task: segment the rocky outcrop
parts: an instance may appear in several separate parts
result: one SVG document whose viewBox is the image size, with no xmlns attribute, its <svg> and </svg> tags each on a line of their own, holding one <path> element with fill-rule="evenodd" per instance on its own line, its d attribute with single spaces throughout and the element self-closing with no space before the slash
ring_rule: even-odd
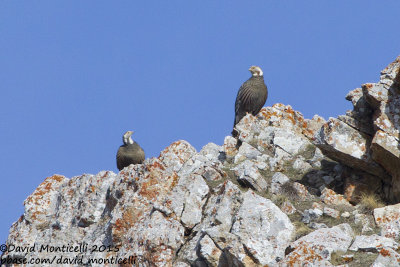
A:
<svg viewBox="0 0 400 267">
<path fill-rule="evenodd" d="M 346 166 L 360 170 L 365 173 L 361 174 L 363 182 L 367 184 L 374 180 L 379 180 L 384 185 L 380 188 L 375 185 L 370 188 L 383 195 L 392 202 L 400 202 L 400 144 L 399 140 L 400 124 L 400 56 L 395 61 L 382 71 L 379 83 L 367 83 L 349 93 L 346 99 L 352 102 L 354 109 L 336 119 L 331 117 L 323 126 L 316 136 L 316 144 L 325 154 Z M 362 184 L 349 180 L 348 186 L 362 187 Z"/>
<path fill-rule="evenodd" d="M 118 173 L 103 171 L 95 175 L 86 174 L 68 179 L 60 174 L 49 177 L 24 201 L 25 213 L 12 225 L 7 242 L 8 249 L 2 255 L 3 263 L 11 265 L 25 259 L 27 266 L 42 265 L 32 260 L 53 260 L 52 265 L 79 265 L 100 266 L 105 264 L 127 266 L 299 266 L 328 266 L 342 264 L 365 266 L 371 265 L 378 266 L 399 258 L 396 251 L 400 235 L 399 216 L 396 205 L 374 209 L 378 203 L 359 202 L 362 194 L 379 195 L 393 202 L 399 199 L 399 109 L 399 70 L 400 62 L 399 58 L 382 72 L 381 80 L 375 84 L 366 84 L 350 92 L 346 98 L 353 103 L 354 109 L 341 116 L 326 121 L 317 115 L 310 119 L 304 119 L 303 115 L 288 105 L 278 104 L 263 108 L 257 117 L 248 114 L 236 126 L 241 144 L 239 148 L 236 139 L 228 136 L 221 146 L 210 142 L 198 152 L 184 140 L 175 142 L 163 150 L 158 158 L 146 159 L 143 164 L 129 166 Z"/>
</svg>

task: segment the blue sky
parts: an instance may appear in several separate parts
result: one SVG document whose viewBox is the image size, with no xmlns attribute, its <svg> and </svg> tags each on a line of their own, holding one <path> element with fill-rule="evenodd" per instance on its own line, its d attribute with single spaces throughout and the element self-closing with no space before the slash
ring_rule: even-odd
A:
<svg viewBox="0 0 400 267">
<path fill-rule="evenodd" d="M 326 118 L 343 114 L 352 107 L 344 98 L 347 92 L 366 82 L 376 82 L 379 78 L 379 72 L 400 54 L 399 18 L 400 4 L 399 0 L 375 1 L 323 1 L 319 0 L 297 1 L 238 1 L 0 1 L 0 148 L 1 197 L 0 244 L 7 238 L 9 227 L 23 212 L 23 201 L 48 176 L 59 174 L 71 177 L 85 173 L 96 173 L 102 170 L 116 171 L 115 155 L 125 131 L 135 130 L 134 139 L 144 148 L 147 157 L 155 157 L 172 142 L 181 139 L 187 140 L 198 150 L 210 141 L 221 145 L 225 136 L 230 134 L 233 121 L 235 96 L 240 85 L 251 76 L 247 69 L 252 65 L 262 66 L 269 91 L 268 106 L 278 102 L 290 105 L 308 118 L 318 114 Z"/>
</svg>

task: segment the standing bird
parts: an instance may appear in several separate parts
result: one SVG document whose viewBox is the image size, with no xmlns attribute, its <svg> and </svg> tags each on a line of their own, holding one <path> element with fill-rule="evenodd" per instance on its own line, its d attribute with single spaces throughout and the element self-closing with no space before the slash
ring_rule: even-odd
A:
<svg viewBox="0 0 400 267">
<path fill-rule="evenodd" d="M 251 66 L 249 69 L 252 75 L 252 77 L 242 84 L 238 92 L 235 103 L 235 119 L 232 134 L 233 138 L 238 136 L 238 132 L 235 128 L 236 124 L 245 116 L 250 113 L 255 117 L 264 105 L 267 99 L 268 93 L 267 87 L 264 82 L 263 73 L 260 67 L 256 66 Z"/>
<path fill-rule="evenodd" d="M 142 164 L 145 158 L 145 154 L 143 150 L 139 145 L 139 144 L 132 140 L 131 135 L 132 137 L 133 131 L 127 131 L 123 136 L 123 145 L 120 146 L 117 153 L 116 157 L 117 163 L 117 167 L 120 171 L 121 170 L 131 164 Z"/>
</svg>

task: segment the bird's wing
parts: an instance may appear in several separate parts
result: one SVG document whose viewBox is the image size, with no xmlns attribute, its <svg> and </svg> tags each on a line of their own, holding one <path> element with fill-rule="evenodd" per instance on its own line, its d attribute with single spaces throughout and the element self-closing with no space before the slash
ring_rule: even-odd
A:
<svg viewBox="0 0 400 267">
<path fill-rule="evenodd" d="M 123 164 L 124 166 L 123 162 L 122 151 L 120 150 L 122 150 L 121 146 L 118 150 L 116 157 L 117 164 L 117 168 L 120 170 L 123 169 Z"/>
<path fill-rule="evenodd" d="M 243 111 L 248 111 L 247 109 L 252 106 L 253 96 L 252 98 L 253 92 L 253 90 L 251 90 L 251 86 L 249 82 L 247 81 L 244 83 L 243 83 L 239 90 L 236 100 L 235 105 L 235 111 L 237 114 L 240 110 L 241 109 Z"/>
</svg>

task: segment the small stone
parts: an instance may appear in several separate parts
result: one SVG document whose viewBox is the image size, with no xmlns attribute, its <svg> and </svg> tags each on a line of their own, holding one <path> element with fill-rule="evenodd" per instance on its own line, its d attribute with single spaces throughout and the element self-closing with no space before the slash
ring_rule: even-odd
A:
<svg viewBox="0 0 400 267">
<path fill-rule="evenodd" d="M 329 205 L 342 205 L 351 206 L 351 204 L 340 194 L 338 194 L 332 190 L 327 188 L 326 188 L 322 190 L 321 195 L 320 197 L 323 202 Z"/>
<path fill-rule="evenodd" d="M 340 217 L 340 212 L 332 208 L 326 207 L 324 207 L 324 211 L 323 212 L 324 214 L 337 219 L 338 218 Z"/>
<path fill-rule="evenodd" d="M 341 215 L 341 217 L 345 218 L 349 218 L 351 214 L 350 213 L 346 211 L 347 212 L 343 212 Z"/>
<path fill-rule="evenodd" d="M 294 182 L 293 184 L 293 188 L 296 190 L 297 194 L 298 197 L 302 200 L 308 200 L 313 199 L 313 197 L 309 192 L 306 186 L 297 182 Z"/>
<path fill-rule="evenodd" d="M 314 209 L 309 209 L 304 211 L 302 215 L 302 222 L 306 223 L 307 224 L 314 220 L 318 219 L 323 213 L 323 211 L 316 208 Z"/>
<path fill-rule="evenodd" d="M 223 149 L 224 154 L 225 152 L 225 157 L 228 159 L 233 159 L 238 152 L 238 151 L 236 147 L 237 141 L 238 140 L 231 136 L 226 136 L 224 140 Z"/>
<path fill-rule="evenodd" d="M 240 183 L 245 186 L 249 187 L 257 191 L 262 192 L 266 191 L 268 187 L 268 185 L 266 181 L 260 173 L 254 162 L 249 160 L 245 160 L 245 161 L 239 164 L 239 165 L 232 169 L 238 177 L 237 179 L 239 183 Z"/>
<path fill-rule="evenodd" d="M 290 180 L 287 176 L 280 172 L 276 172 L 272 177 L 270 192 L 276 194 L 280 193 L 281 186 L 286 183 Z"/>
<path fill-rule="evenodd" d="M 298 157 L 294 162 L 292 165 L 293 169 L 294 169 L 302 173 L 305 173 L 309 171 L 312 167 L 309 163 L 305 161 L 303 157 Z"/>
<path fill-rule="evenodd" d="M 284 213 L 288 215 L 293 214 L 296 212 L 296 209 L 291 202 L 287 201 L 286 201 L 282 204 L 281 209 Z"/>
<path fill-rule="evenodd" d="M 356 251 L 361 251 L 376 252 L 380 250 L 384 247 L 386 247 L 394 249 L 398 249 L 398 243 L 389 238 L 379 236 L 375 234 L 372 235 L 368 236 L 363 235 L 359 236 L 356 236 L 355 240 L 349 249 L 349 250 Z"/>
<path fill-rule="evenodd" d="M 242 161 L 247 159 L 251 160 L 253 159 L 257 159 L 258 156 L 261 156 L 261 152 L 249 144 L 245 142 L 243 142 L 238 151 L 234 159 L 234 163 L 238 163 Z"/>
<path fill-rule="evenodd" d="M 308 226 L 313 229 L 317 229 L 315 230 L 323 228 L 328 228 L 328 226 L 326 224 L 322 223 L 311 222 Z"/>
</svg>

